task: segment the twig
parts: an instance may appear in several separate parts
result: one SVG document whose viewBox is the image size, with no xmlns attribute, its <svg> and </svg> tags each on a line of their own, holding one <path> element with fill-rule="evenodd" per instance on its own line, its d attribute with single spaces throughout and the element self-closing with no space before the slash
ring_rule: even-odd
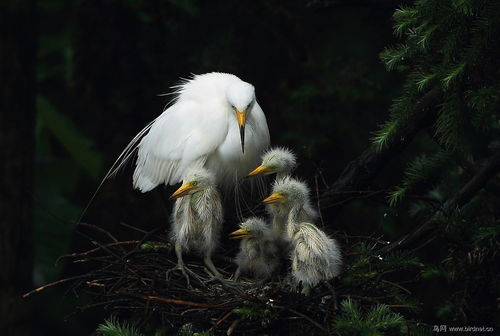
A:
<svg viewBox="0 0 500 336">
<path fill-rule="evenodd" d="M 84 252 L 67 254 L 61 256 L 56 260 L 55 264 L 57 265 L 61 260 L 65 258 L 80 257 L 85 256 L 98 251 L 102 248 L 98 247 Z M 103 246 L 110 247 L 120 245 L 136 244 L 140 241 L 136 240 L 131 240 L 133 241 L 126 241 L 116 242 L 110 243 Z"/>
<path fill-rule="evenodd" d="M 120 222 L 120 225 L 124 226 L 131 229 L 139 232 L 145 234 L 148 232 L 146 231 L 141 229 L 133 226 L 124 222 Z"/>
<path fill-rule="evenodd" d="M 325 225 L 324 224 L 323 217 L 321 212 L 320 203 L 320 197 L 318 183 L 318 175 L 316 174 L 314 178 L 315 180 L 315 186 L 317 201 L 317 207 L 320 220 L 321 226 L 323 229 Z"/>
<path fill-rule="evenodd" d="M 420 130 L 429 126 L 435 117 L 435 111 L 441 95 L 440 88 L 436 86 L 423 95 L 419 101 L 415 104 L 409 112 L 406 120 L 389 142 L 382 148 L 378 148 L 374 143 L 370 146 L 359 156 L 348 164 L 337 180 L 333 184 L 322 196 L 323 200 L 323 204 L 322 208 L 342 205 L 347 202 L 335 202 L 334 196 L 336 192 L 342 191 L 359 189 L 370 185 L 374 177 L 389 163 L 391 159 L 399 154 L 413 139 Z"/>
<path fill-rule="evenodd" d="M 442 213 L 448 214 L 467 203 L 490 179 L 496 175 L 500 168 L 500 150 L 498 150 L 478 172 L 456 193 L 447 200 L 443 205 L 442 210 L 438 210 L 430 219 L 426 221 L 411 232 L 389 245 L 379 250 L 379 254 L 384 254 L 396 248 L 401 248 L 409 243 L 418 239 L 423 236 L 428 232 L 431 231 L 438 221 L 438 219 Z"/>
<path fill-rule="evenodd" d="M 408 294 L 411 295 L 412 293 L 411 291 L 404 287 L 398 284 L 387 280 L 381 279 L 379 280 L 382 282 L 391 285 L 400 289 L 404 291 Z"/>
<path fill-rule="evenodd" d="M 22 295 L 22 298 L 26 298 L 30 296 L 35 293 L 39 292 L 53 286 L 66 282 L 79 279 L 90 277 L 92 274 L 83 274 L 85 275 L 81 275 L 63 279 L 44 285 L 37 288 L 29 292 Z"/>
<path fill-rule="evenodd" d="M 102 228 L 92 224 L 79 222 L 77 225 L 78 226 L 85 226 L 96 230 L 102 233 L 103 233 L 113 240 L 115 243 L 119 241 L 110 233 Z"/>
<path fill-rule="evenodd" d="M 291 308 L 285 308 L 289 311 L 298 316 L 303 318 L 321 330 L 325 332 L 327 332 L 327 331 L 324 327 L 314 320 L 306 315 L 295 310 Z"/>
<path fill-rule="evenodd" d="M 227 330 L 226 335 L 228 336 L 232 335 L 237 325 L 239 324 L 240 320 L 241 319 L 238 319 L 234 321 L 233 322 Z"/>
<path fill-rule="evenodd" d="M 176 299 L 154 296 L 136 296 L 145 300 L 150 300 L 163 302 L 176 304 L 181 305 L 198 307 L 203 308 L 223 309 L 227 309 L 227 306 L 221 304 L 215 305 L 206 304 Z"/>
</svg>

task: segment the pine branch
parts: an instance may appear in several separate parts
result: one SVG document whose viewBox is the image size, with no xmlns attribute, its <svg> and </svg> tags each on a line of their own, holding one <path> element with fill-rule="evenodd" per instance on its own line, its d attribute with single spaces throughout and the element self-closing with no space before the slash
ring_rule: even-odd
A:
<svg viewBox="0 0 500 336">
<path fill-rule="evenodd" d="M 397 130 L 391 140 L 387 142 L 386 146 L 380 149 L 374 144 L 367 148 L 360 156 L 348 163 L 346 167 L 339 177 L 327 191 L 322 196 L 321 207 L 327 207 L 336 202 L 336 197 L 339 192 L 366 188 L 372 180 L 389 162 L 394 157 L 400 154 L 404 148 L 408 145 L 419 131 L 429 126 L 435 118 L 436 114 L 436 106 L 439 102 L 440 96 L 440 89 L 435 87 L 426 93 L 414 106 L 409 113 L 405 121 Z"/>
<path fill-rule="evenodd" d="M 380 250 L 380 254 L 386 253 L 398 248 L 408 245 L 409 243 L 421 238 L 434 228 L 438 219 L 442 213 L 448 214 L 461 207 L 471 200 L 473 196 L 483 188 L 487 182 L 497 174 L 500 170 L 500 150 L 497 150 L 496 152 L 488 161 L 458 192 L 454 194 L 444 203 L 443 207 L 434 214 L 431 218 L 403 237 Z"/>
</svg>

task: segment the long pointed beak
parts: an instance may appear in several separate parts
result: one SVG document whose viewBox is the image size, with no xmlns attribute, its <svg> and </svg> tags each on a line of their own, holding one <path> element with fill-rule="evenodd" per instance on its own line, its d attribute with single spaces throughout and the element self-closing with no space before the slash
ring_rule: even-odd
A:
<svg viewBox="0 0 500 336">
<path fill-rule="evenodd" d="M 172 199 L 176 199 L 187 195 L 194 189 L 195 189 L 195 186 L 190 183 L 186 183 L 179 188 L 172 194 L 170 198 Z"/>
<path fill-rule="evenodd" d="M 272 194 L 261 202 L 268 204 L 281 203 L 286 200 L 285 199 L 285 198 L 281 193 L 277 192 Z"/>
<path fill-rule="evenodd" d="M 261 165 L 256 168 L 247 175 L 247 177 L 257 176 L 261 176 L 270 174 L 275 172 L 273 168 L 268 166 L 265 166 Z"/>
<path fill-rule="evenodd" d="M 236 110 L 236 115 L 238 123 L 240 130 L 241 145 L 242 149 L 242 153 L 244 153 L 244 148 L 245 132 L 245 128 L 247 111 L 239 112 L 241 111 Z"/>
<path fill-rule="evenodd" d="M 252 237 L 252 234 L 247 230 L 243 228 L 242 228 L 230 233 L 230 239 L 243 239 L 247 238 Z"/>
</svg>

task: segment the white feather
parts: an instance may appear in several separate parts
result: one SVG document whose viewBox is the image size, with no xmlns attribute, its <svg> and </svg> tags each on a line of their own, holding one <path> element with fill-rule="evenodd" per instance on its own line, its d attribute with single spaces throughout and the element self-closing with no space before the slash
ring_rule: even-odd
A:
<svg viewBox="0 0 500 336">
<path fill-rule="evenodd" d="M 178 86 L 174 104 L 169 107 L 133 140 L 120 156 L 126 158 L 140 136 L 147 131 L 138 144 L 138 156 L 133 179 L 134 187 L 145 193 L 160 184 L 174 184 L 181 181 L 184 173 L 191 167 L 202 166 L 214 172 L 218 185 L 233 186 L 238 179 L 244 176 L 258 164 L 261 154 L 269 145 L 269 133 L 265 116 L 261 108 L 255 101 L 248 113 L 245 131 L 245 153 L 241 151 L 240 133 L 235 114 L 228 102 L 226 91 L 232 85 L 245 83 L 232 74 L 211 73 L 195 76 Z"/>
</svg>

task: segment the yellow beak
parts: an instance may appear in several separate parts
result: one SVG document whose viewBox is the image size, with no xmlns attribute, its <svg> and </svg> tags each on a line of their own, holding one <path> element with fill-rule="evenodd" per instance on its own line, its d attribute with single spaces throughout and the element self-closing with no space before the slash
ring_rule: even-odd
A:
<svg viewBox="0 0 500 336">
<path fill-rule="evenodd" d="M 268 204 L 281 203 L 286 200 L 285 199 L 285 198 L 281 193 L 277 192 L 272 194 L 261 202 Z"/>
<path fill-rule="evenodd" d="M 246 122 L 246 116 L 247 112 L 245 111 L 241 112 L 238 110 L 236 110 L 236 113 L 238 124 L 240 127 L 240 128 L 245 126 Z"/>
<path fill-rule="evenodd" d="M 244 152 L 244 148 L 245 132 L 245 128 L 247 112 L 246 110 L 242 112 L 241 112 L 238 110 L 236 110 L 236 114 L 237 120 L 240 130 L 240 134 L 242 150 L 243 154 Z"/>
<path fill-rule="evenodd" d="M 247 230 L 243 228 L 242 228 L 230 233 L 230 239 L 243 239 L 247 238 L 252 237 L 252 234 Z"/>
<path fill-rule="evenodd" d="M 275 172 L 276 171 L 272 168 L 268 166 L 264 166 L 262 165 L 256 168 L 251 172 L 247 175 L 248 177 L 255 176 L 261 176 L 270 174 Z"/>
<path fill-rule="evenodd" d="M 186 183 L 179 188 L 172 194 L 170 198 L 175 199 L 188 195 L 193 190 L 196 188 L 193 184 L 189 183 Z"/>
</svg>

